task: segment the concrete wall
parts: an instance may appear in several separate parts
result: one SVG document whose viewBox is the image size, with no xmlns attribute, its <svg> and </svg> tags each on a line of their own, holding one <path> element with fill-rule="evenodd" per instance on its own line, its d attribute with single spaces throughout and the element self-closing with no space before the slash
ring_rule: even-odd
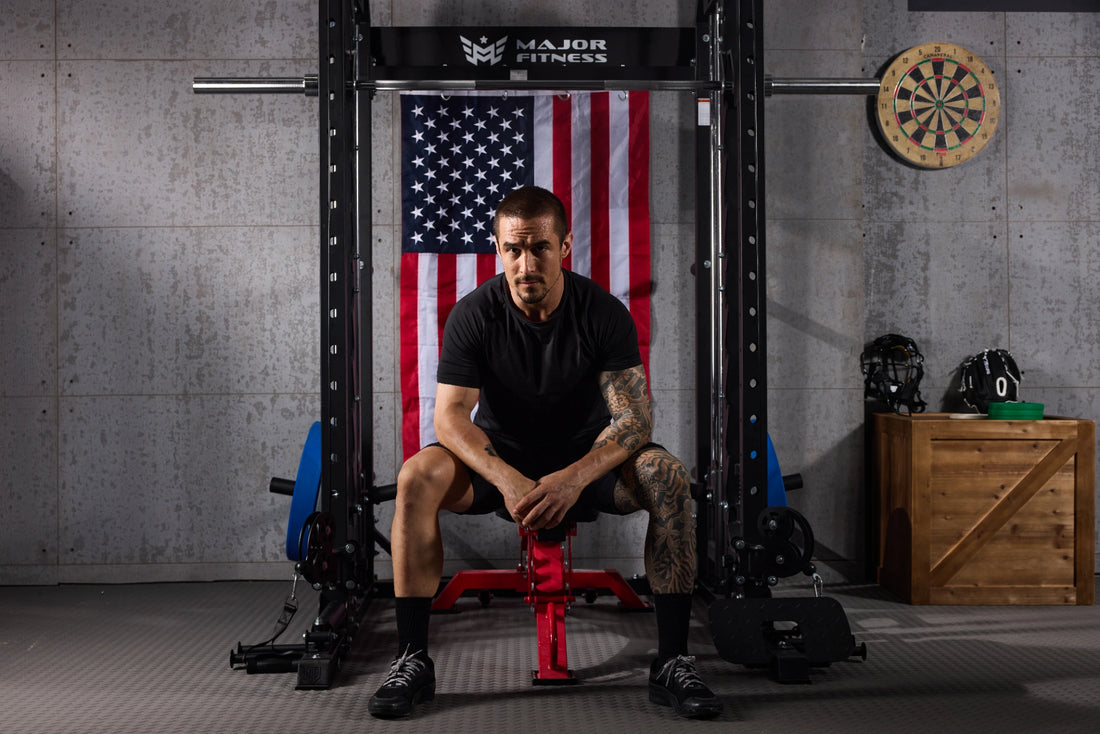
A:
<svg viewBox="0 0 1100 734">
<path fill-rule="evenodd" d="M 291 568 L 281 553 L 289 501 L 266 492 L 270 475 L 293 476 L 307 427 L 319 415 L 316 263 L 317 217 L 316 100 L 298 96 L 195 96 L 189 89 L 194 76 L 300 76 L 314 71 L 316 9 L 304 0 L 257 3 L 0 0 L 0 490 L 0 584 L 285 577 Z M 944 407 L 958 363 L 985 346 L 1007 347 L 1024 369 L 1023 398 L 1047 403 L 1048 412 L 1094 419 L 1100 412 L 1100 308 L 1095 297 L 1100 241 L 1096 100 L 1100 93 L 1100 14 L 908 13 L 905 0 L 768 1 L 765 72 L 778 77 L 873 77 L 896 52 L 933 39 L 958 43 L 980 54 L 995 70 L 1005 105 L 996 137 L 978 157 L 954 169 L 924 172 L 898 163 L 877 142 L 867 100 L 861 97 L 774 97 L 766 103 L 770 405 L 771 430 L 785 472 L 802 471 L 808 487 L 792 496 L 827 551 L 830 577 L 862 578 L 866 556 L 865 407 L 857 358 L 865 342 L 890 330 L 916 338 L 927 359 L 923 392 L 932 410 Z M 654 342 L 651 372 L 659 439 L 691 464 L 695 455 L 691 278 L 693 198 L 692 97 L 667 91 L 653 96 Z M 394 98 L 384 93 L 376 100 L 374 125 L 375 361 L 374 409 L 376 482 L 393 482 L 399 463 L 395 280 L 400 227 Z M 379 25 L 692 25 L 694 2 L 372 1 L 372 19 Z M 513 561 L 516 546 L 511 526 L 499 521 L 448 518 L 443 526 L 452 568 Z M 640 571 L 642 518 L 604 520 L 583 531 L 578 555 Z"/>
</svg>

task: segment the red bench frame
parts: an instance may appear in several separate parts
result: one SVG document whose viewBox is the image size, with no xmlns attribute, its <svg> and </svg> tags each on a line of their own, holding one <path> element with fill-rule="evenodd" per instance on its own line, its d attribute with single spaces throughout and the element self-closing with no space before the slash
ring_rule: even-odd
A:
<svg viewBox="0 0 1100 734">
<path fill-rule="evenodd" d="M 467 591 L 509 590 L 524 595 L 525 601 L 533 607 L 537 622 L 538 656 L 539 668 L 532 672 L 532 683 L 536 685 L 569 684 L 578 682 L 573 672 L 568 668 L 565 627 L 565 615 L 575 601 L 575 589 L 608 589 L 616 595 L 624 609 L 647 610 L 651 608 L 625 580 L 619 572 L 613 569 L 595 570 L 574 569 L 572 559 L 572 539 L 576 534 L 575 522 L 561 526 L 561 532 L 549 533 L 519 529 L 522 550 L 520 563 L 513 570 L 464 570 L 457 573 L 433 600 L 432 611 L 452 610 L 460 597 Z"/>
</svg>

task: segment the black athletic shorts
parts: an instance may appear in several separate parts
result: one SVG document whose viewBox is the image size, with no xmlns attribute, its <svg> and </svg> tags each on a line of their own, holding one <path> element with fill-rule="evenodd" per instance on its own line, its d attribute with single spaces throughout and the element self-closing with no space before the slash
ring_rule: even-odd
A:
<svg viewBox="0 0 1100 734">
<path fill-rule="evenodd" d="M 621 468 L 617 467 L 587 486 L 582 492 L 574 506 L 567 512 L 565 521 L 591 519 L 598 513 L 617 515 L 627 514 L 616 507 L 614 500 L 614 489 L 621 476 Z M 473 500 L 471 506 L 461 514 L 480 515 L 502 511 L 505 506 L 503 497 L 499 490 L 479 474 L 467 467 L 473 489 Z M 662 445 L 650 441 L 638 451 L 652 448 L 665 449 Z M 438 442 L 431 445 L 443 447 Z"/>
</svg>

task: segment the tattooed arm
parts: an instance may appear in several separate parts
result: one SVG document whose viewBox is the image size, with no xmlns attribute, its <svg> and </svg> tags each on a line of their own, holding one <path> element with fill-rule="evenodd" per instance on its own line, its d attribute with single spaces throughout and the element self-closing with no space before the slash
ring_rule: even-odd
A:
<svg viewBox="0 0 1100 734">
<path fill-rule="evenodd" d="M 569 508 L 575 503 L 583 488 L 623 462 L 632 454 L 648 442 L 651 434 L 652 421 L 644 368 L 640 365 L 624 370 L 601 373 L 599 377 L 600 390 L 612 416 L 612 423 L 600 433 L 589 452 L 578 461 L 559 471 L 539 479 L 534 489 L 517 504 L 515 514 L 522 516 L 525 523 L 533 528 L 552 527 L 560 522 Z"/>
<path fill-rule="evenodd" d="M 611 466 L 616 466 L 650 440 L 652 427 L 652 418 L 645 373 L 642 365 L 615 372 L 605 372 L 600 374 L 600 388 L 612 417 L 612 422 L 599 436 L 593 447 L 594 452 L 608 442 L 622 448 L 627 454 Z"/>
<path fill-rule="evenodd" d="M 470 416 L 479 399 L 479 391 L 475 388 L 469 388 L 439 383 L 437 389 L 434 425 L 438 440 L 467 466 L 498 488 L 504 497 L 506 506 L 518 523 L 523 518 L 515 512 L 515 505 L 535 486 L 535 482 L 499 458 L 485 432 L 473 423 Z"/>
</svg>

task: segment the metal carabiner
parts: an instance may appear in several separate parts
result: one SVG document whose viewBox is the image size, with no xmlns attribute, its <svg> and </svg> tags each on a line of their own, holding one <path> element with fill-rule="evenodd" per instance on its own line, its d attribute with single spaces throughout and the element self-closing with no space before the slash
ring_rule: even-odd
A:
<svg viewBox="0 0 1100 734">
<path fill-rule="evenodd" d="M 296 598 L 296 587 L 301 575 L 296 569 L 292 578 L 292 587 L 289 595 L 287 601 L 292 603 Z"/>
</svg>

